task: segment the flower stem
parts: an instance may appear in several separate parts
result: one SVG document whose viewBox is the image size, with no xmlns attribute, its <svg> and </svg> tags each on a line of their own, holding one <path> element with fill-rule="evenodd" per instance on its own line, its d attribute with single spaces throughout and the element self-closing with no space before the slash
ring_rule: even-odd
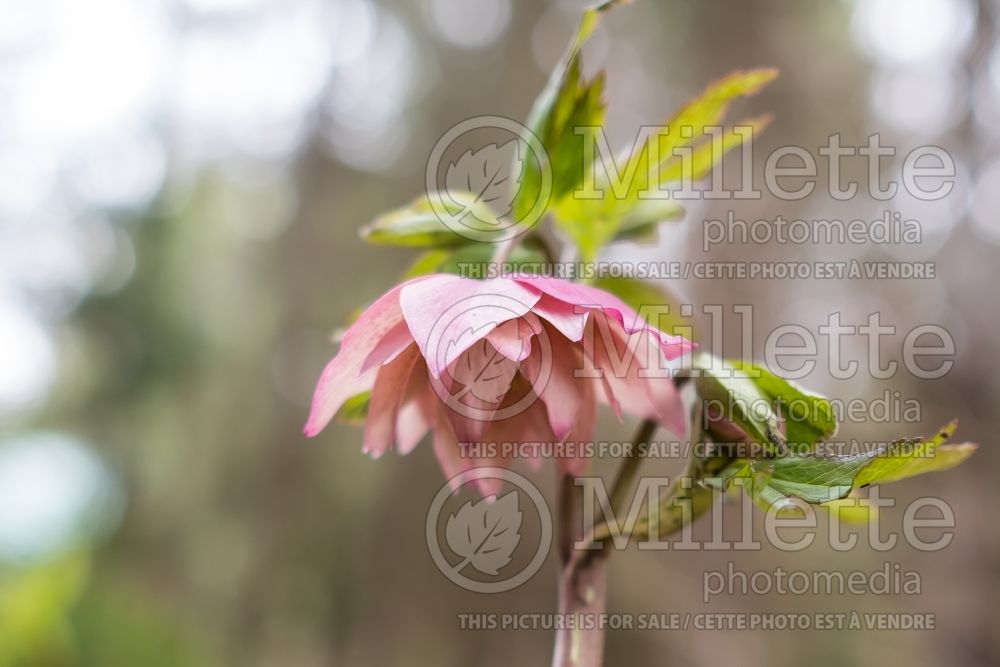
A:
<svg viewBox="0 0 1000 667">
<path fill-rule="evenodd" d="M 582 487 L 575 484 L 574 476 L 564 475 L 561 480 L 559 510 L 559 611 L 562 622 L 556 633 L 553 667 L 601 667 L 603 658 L 604 632 L 597 620 L 606 610 L 607 576 L 607 562 L 611 552 L 611 527 L 605 522 L 589 529 L 594 517 L 582 517 Z M 717 453 L 704 460 L 695 459 L 690 462 L 687 474 L 693 484 L 674 484 L 666 495 L 660 499 L 658 512 L 655 516 L 643 515 L 633 529 L 632 536 L 639 539 L 654 534 L 662 538 L 681 529 L 707 511 L 718 498 L 712 489 L 695 483 L 701 476 L 716 474 L 732 460 L 728 456 Z M 610 493 L 612 516 L 618 516 L 642 460 L 638 445 L 650 441 L 658 425 L 651 420 L 643 420 L 633 439 L 633 449 L 623 462 Z M 696 403 L 692 418 L 692 442 L 702 438 L 700 404 Z M 574 550 L 577 541 L 588 546 Z M 590 531 L 581 537 L 582 530 Z"/>
<path fill-rule="evenodd" d="M 598 621 L 606 608 L 607 572 L 607 559 L 605 553 L 589 552 L 581 557 L 572 559 L 563 569 L 559 578 L 559 612 L 563 622 L 557 630 L 552 667 L 599 667 L 603 664 L 604 632 Z"/>
<path fill-rule="evenodd" d="M 606 609 L 607 571 L 607 549 L 593 550 L 573 549 L 574 542 L 581 538 L 582 487 L 575 484 L 573 475 L 564 475 L 561 479 L 559 513 L 559 541 L 560 569 L 558 581 L 559 614 L 562 621 L 556 632 L 553 667 L 601 667 L 603 658 L 604 636 L 603 628 L 595 622 Z"/>
<path fill-rule="evenodd" d="M 503 240 L 497 243 L 492 257 L 491 262 L 498 267 L 502 266 L 507 260 L 510 254 L 517 242 L 517 236 L 511 236 L 511 237 Z"/>
<path fill-rule="evenodd" d="M 584 537 L 582 531 L 591 524 L 593 517 L 582 517 L 582 487 L 576 484 L 573 476 L 565 475 L 562 479 L 559 510 L 560 532 L 559 614 L 563 622 L 557 631 L 553 661 L 553 667 L 600 667 L 603 661 L 604 631 L 597 621 L 606 610 L 608 543 L 595 549 L 574 549 L 574 543 Z M 657 423 L 647 419 L 642 422 L 633 439 L 633 448 L 622 464 L 611 491 L 610 500 L 612 512 L 619 513 L 627 493 L 642 461 L 638 445 L 648 441 L 656 431 Z"/>
</svg>

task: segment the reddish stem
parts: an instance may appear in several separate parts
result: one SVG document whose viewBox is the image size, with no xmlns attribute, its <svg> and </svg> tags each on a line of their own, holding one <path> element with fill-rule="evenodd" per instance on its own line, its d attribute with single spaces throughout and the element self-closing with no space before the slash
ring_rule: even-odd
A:
<svg viewBox="0 0 1000 667">
<path fill-rule="evenodd" d="M 553 667 L 600 667 L 603 662 L 604 632 L 600 621 L 606 609 L 607 558 L 601 553 L 589 553 L 581 557 L 571 559 L 559 574 L 559 611 L 562 624 L 556 632 Z"/>
<path fill-rule="evenodd" d="M 606 608 L 607 568 L 608 552 L 604 550 L 574 550 L 574 542 L 581 539 L 585 522 L 581 521 L 582 499 L 582 487 L 576 485 L 572 476 L 566 475 L 562 480 L 559 511 L 560 569 L 558 582 L 559 616 L 552 667 L 601 667 L 603 658 L 604 634 L 601 620 Z"/>
</svg>

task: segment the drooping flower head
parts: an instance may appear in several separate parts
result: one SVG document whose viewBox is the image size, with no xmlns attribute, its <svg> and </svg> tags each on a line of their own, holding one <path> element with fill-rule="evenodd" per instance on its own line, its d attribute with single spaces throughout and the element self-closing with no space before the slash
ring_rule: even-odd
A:
<svg viewBox="0 0 1000 667">
<path fill-rule="evenodd" d="M 610 405 L 619 417 L 624 413 L 657 420 L 680 436 L 687 429 L 684 409 L 666 363 L 693 349 L 691 343 L 682 337 L 669 335 L 652 326 L 618 298 L 602 290 L 557 279 L 529 276 L 480 280 L 437 274 L 413 279 L 390 290 L 369 307 L 345 333 L 340 350 L 324 370 L 317 385 L 305 434 L 313 437 L 327 425 L 348 398 L 369 390 L 371 394 L 363 438 L 365 451 L 378 458 L 394 444 L 402 455 L 412 450 L 429 430 L 433 433 L 434 451 L 448 479 L 473 466 L 509 464 L 504 455 L 484 456 L 460 443 L 578 443 L 592 440 L 598 401 Z M 584 458 L 561 459 L 562 468 L 574 474 L 581 472 Z"/>
</svg>

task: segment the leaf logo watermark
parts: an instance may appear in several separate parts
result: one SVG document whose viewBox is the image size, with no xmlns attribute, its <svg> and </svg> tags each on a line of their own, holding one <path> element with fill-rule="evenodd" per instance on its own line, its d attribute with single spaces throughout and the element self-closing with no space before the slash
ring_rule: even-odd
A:
<svg viewBox="0 0 1000 667">
<path fill-rule="evenodd" d="M 429 376 L 431 387 L 446 408 L 472 422 L 490 423 L 510 418 L 527 410 L 536 402 L 551 378 L 553 370 L 552 343 L 545 329 L 532 330 L 530 337 L 519 318 L 531 308 L 508 295 L 485 292 L 457 301 L 434 322 L 424 348 L 428 357 L 433 357 L 442 371 L 440 377 Z M 510 326 L 518 327 L 518 334 L 500 339 L 491 338 L 491 332 Z M 529 373 L 520 367 L 531 353 L 536 361 Z"/>
<path fill-rule="evenodd" d="M 520 173 L 523 163 L 517 138 L 502 145 L 490 144 L 478 150 L 470 149 L 449 165 L 445 175 L 446 192 L 450 194 L 465 191 L 473 194 L 473 200 L 463 202 L 451 200 L 465 208 L 458 214 L 458 220 L 464 220 L 465 216 L 472 215 L 480 222 L 495 227 L 503 224 L 503 217 L 510 214 L 514 198 L 521 186 L 510 177 L 511 173 Z"/>
<path fill-rule="evenodd" d="M 521 539 L 520 529 L 524 513 L 519 509 L 518 494 L 512 491 L 498 499 L 494 496 L 483 498 L 477 502 L 467 501 L 458 512 L 450 516 L 447 522 L 446 535 L 448 546 L 457 554 L 465 558 L 454 567 L 458 572 L 469 565 L 481 573 L 496 576 L 511 562 L 513 553 Z"/>
<path fill-rule="evenodd" d="M 425 173 L 425 183 L 428 201 L 433 212 L 444 225 L 457 234 L 474 241 L 489 243 L 503 242 L 528 231 L 545 215 L 552 193 L 552 170 L 543 144 L 531 130 L 516 121 L 498 116 L 481 116 L 465 120 L 449 129 L 432 148 Z M 478 132 L 499 133 L 511 138 L 500 141 L 492 141 L 458 152 L 454 147 L 466 144 Z M 523 175 L 530 163 L 532 173 L 540 174 L 536 184 L 533 180 L 530 194 L 521 192 L 524 186 Z M 518 205 L 516 215 L 514 204 L 516 198 L 521 195 L 530 200 L 525 206 Z"/>
<path fill-rule="evenodd" d="M 485 339 L 480 339 L 467 348 L 467 354 L 461 356 L 455 364 L 451 374 L 453 380 L 462 385 L 462 389 L 450 396 L 449 404 L 460 402 L 468 394 L 485 403 L 498 405 L 507 394 L 518 369 L 518 365 L 502 354 Z"/>
<path fill-rule="evenodd" d="M 450 480 L 439 489 L 428 510 L 426 529 L 428 550 L 436 566 L 451 581 L 466 590 L 483 593 L 498 593 L 511 590 L 527 581 L 540 569 L 547 557 L 552 543 L 552 516 L 543 496 L 536 486 L 524 476 L 507 468 L 479 467 L 466 470 Z M 478 491 L 483 481 L 499 481 L 506 492 L 481 498 Z M 447 504 L 464 491 L 476 494 L 455 510 L 446 509 Z M 537 530 L 528 531 L 524 528 L 529 522 L 538 526 Z"/>
</svg>

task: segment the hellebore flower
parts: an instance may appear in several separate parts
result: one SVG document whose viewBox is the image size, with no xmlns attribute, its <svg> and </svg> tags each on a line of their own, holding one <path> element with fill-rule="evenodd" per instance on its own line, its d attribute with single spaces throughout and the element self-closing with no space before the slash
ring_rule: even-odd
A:
<svg viewBox="0 0 1000 667">
<path fill-rule="evenodd" d="M 345 333 L 340 350 L 324 369 L 316 388 L 305 434 L 314 437 L 328 424 L 349 397 L 371 390 L 363 437 L 364 451 L 378 458 L 394 444 L 402 455 L 411 451 L 428 431 L 432 431 L 435 454 L 448 479 L 473 466 L 510 464 L 510 457 L 501 446 L 506 443 L 588 443 L 593 435 L 598 400 L 611 406 L 620 419 L 622 412 L 656 420 L 681 436 L 687 428 L 683 405 L 665 363 L 691 351 L 692 343 L 654 328 L 617 297 L 600 289 L 551 278 L 522 276 L 478 281 L 452 275 L 437 274 L 413 279 L 390 290 L 371 305 Z M 587 461 L 580 455 L 559 460 L 564 470 L 578 475 Z M 460 443 L 495 443 L 494 449 L 462 447 Z"/>
</svg>

